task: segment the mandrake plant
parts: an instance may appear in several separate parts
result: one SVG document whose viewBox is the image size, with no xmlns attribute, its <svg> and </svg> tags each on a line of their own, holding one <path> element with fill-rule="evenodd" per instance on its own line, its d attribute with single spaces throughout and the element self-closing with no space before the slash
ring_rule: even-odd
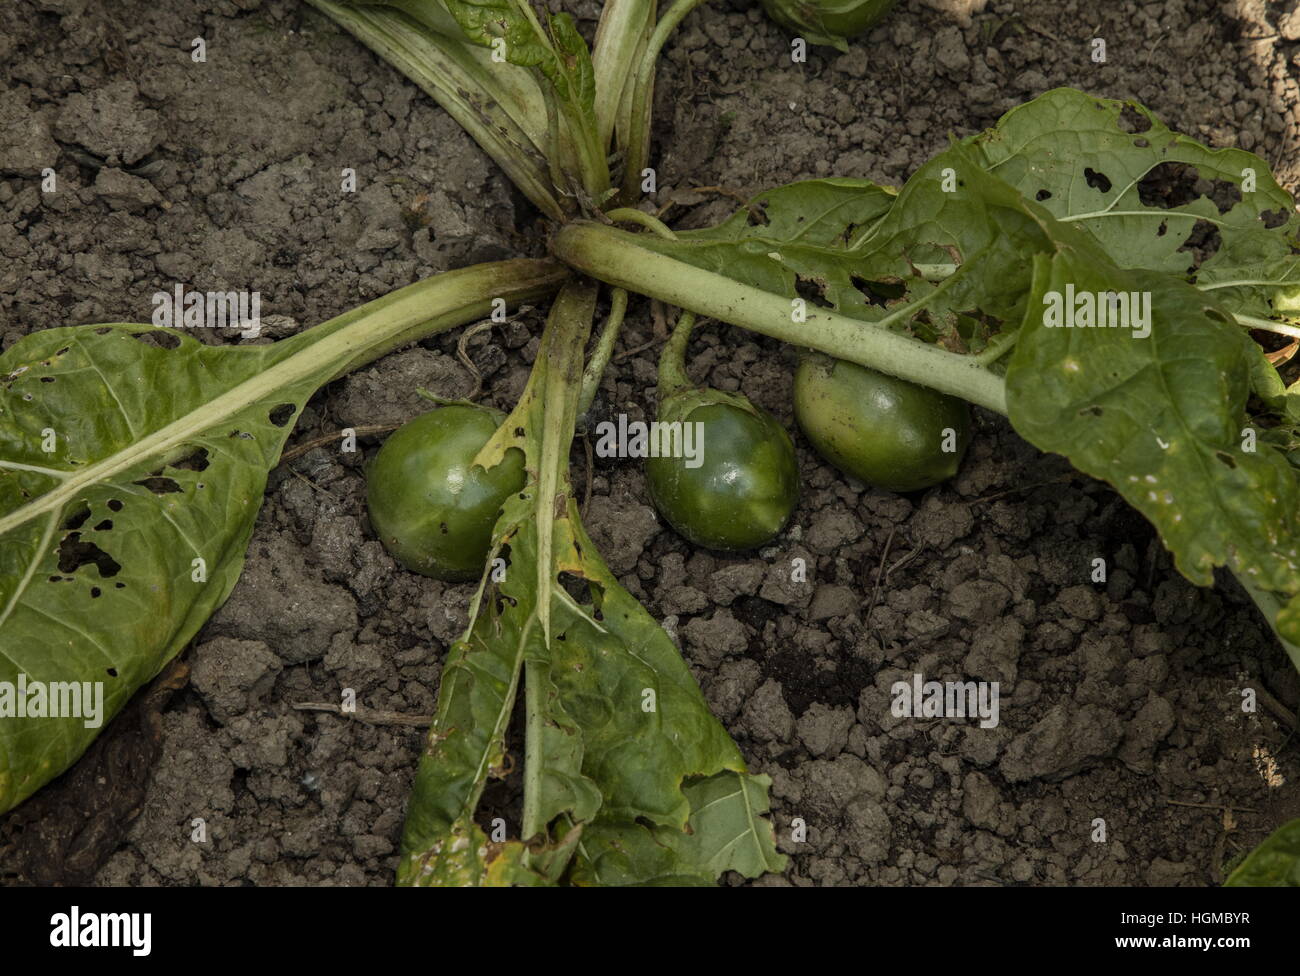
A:
<svg viewBox="0 0 1300 976">
<path fill-rule="evenodd" d="M 767 818 L 769 779 L 748 772 L 739 750 L 709 709 L 672 640 L 611 573 L 583 528 L 569 473 L 570 445 L 610 360 L 630 293 L 685 310 L 666 355 L 684 357 L 693 318 L 704 315 L 1004 415 L 1023 438 L 1107 483 L 1151 521 L 1186 578 L 1207 587 L 1221 568 L 1240 581 L 1300 668 L 1300 391 L 1292 358 L 1300 344 L 1300 224 L 1293 201 L 1259 157 L 1236 149 L 1211 150 L 1168 129 L 1143 107 L 1059 88 L 1011 111 L 989 130 L 952 143 L 897 189 L 851 178 L 802 181 L 760 192 L 717 227 L 676 232 L 639 207 L 653 178 L 651 109 L 658 53 L 697 1 L 607 0 L 590 46 L 572 19 L 518 0 L 309 1 L 437 100 L 501 167 L 549 225 L 549 256 L 479 264 L 417 282 L 285 340 L 258 346 L 207 346 L 180 332 L 139 324 L 74 325 L 30 334 L 0 356 L 0 690 L 19 682 L 103 682 L 110 717 L 187 645 L 236 584 L 266 485 L 305 402 L 324 384 L 407 344 L 527 302 L 552 301 L 539 352 L 521 400 L 473 455 L 471 474 L 522 459 L 522 483 L 496 507 L 467 631 L 447 652 L 435 715 L 410 799 L 398 870 L 400 885 L 710 884 L 730 870 L 750 878 L 785 867 Z M 71 765 L 98 733 L 76 718 L 48 716 L 41 721 L 0 721 L 0 812 L 12 808 Z M 505 837 L 488 835 L 476 818 L 484 785 L 514 767 L 505 737 L 518 698 L 524 702 L 523 818 Z M 682 363 L 665 363 L 672 394 L 693 394 Z M 1118 296 L 1135 296 L 1130 310 L 1144 329 L 1119 320 Z M 600 291 L 608 292 L 610 314 L 594 329 Z"/>
</svg>

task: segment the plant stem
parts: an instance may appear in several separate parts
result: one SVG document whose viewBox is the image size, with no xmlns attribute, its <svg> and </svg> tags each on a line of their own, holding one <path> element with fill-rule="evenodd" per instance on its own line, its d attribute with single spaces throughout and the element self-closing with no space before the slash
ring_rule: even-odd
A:
<svg viewBox="0 0 1300 976">
<path fill-rule="evenodd" d="M 629 203 L 636 199 L 641 174 L 648 161 L 650 138 L 649 120 L 652 107 L 655 69 L 659 55 L 668 38 L 684 18 L 705 0 L 675 0 L 671 7 L 663 14 L 650 37 L 637 69 L 632 94 L 631 120 L 626 138 L 626 165 L 623 182 L 623 200 Z"/>
<path fill-rule="evenodd" d="M 546 152 L 543 148 L 547 140 L 544 88 L 537 84 L 528 70 L 507 64 L 484 65 L 479 50 L 462 38 L 449 37 L 425 23 L 418 26 L 391 10 L 349 6 L 329 0 L 307 0 L 433 97 L 504 170 L 511 181 L 541 210 L 553 219 L 562 219 L 563 209 L 552 193 L 546 170 L 547 158 L 560 152 L 553 142 Z"/>
<path fill-rule="evenodd" d="M 676 240 L 677 236 L 667 225 L 653 216 L 642 211 L 628 207 L 620 207 L 606 212 L 604 217 L 613 222 L 633 223 L 643 227 L 668 240 Z"/>
<path fill-rule="evenodd" d="M 1252 329 L 1256 329 L 1286 336 L 1292 338 L 1300 338 L 1300 328 L 1288 324 L 1275 322 L 1271 320 L 1243 314 L 1234 314 L 1234 319 L 1240 324 Z"/>
<path fill-rule="evenodd" d="M 552 307 L 534 369 L 521 402 L 540 400 L 543 423 L 540 456 L 528 458 L 528 465 L 536 470 L 536 519 L 537 540 L 536 615 L 543 644 L 540 660 L 525 660 L 525 698 L 526 728 L 522 838 L 527 841 L 545 830 L 539 810 L 544 769 L 543 746 L 545 711 L 542 697 L 549 666 L 551 596 L 557 583 L 553 562 L 555 521 L 560 499 L 569 494 L 568 455 L 575 432 L 583 372 L 582 360 L 595 308 L 596 284 L 586 279 L 571 279 L 563 288 Z"/>
<path fill-rule="evenodd" d="M 675 260 L 641 246 L 636 235 L 588 221 L 578 221 L 561 228 L 552 239 L 552 253 L 572 267 L 605 282 L 785 341 L 817 350 L 963 399 L 1005 415 L 1007 411 L 1004 379 L 967 357 L 893 333 L 882 323 L 866 323 L 820 308 L 809 309 L 803 323 L 793 321 L 791 300 Z M 900 310 L 893 315 L 906 318 L 938 293 Z"/>
<path fill-rule="evenodd" d="M 504 298 L 509 306 L 553 293 L 567 277 L 567 271 L 548 261 L 521 259 L 479 265 L 434 276 L 393 292 L 276 344 L 281 357 L 264 370 L 135 442 L 131 447 L 80 468 L 59 485 L 0 519 L 0 534 L 57 510 L 89 486 L 105 481 L 149 458 L 164 455 L 220 422 L 222 417 L 235 415 L 253 403 L 270 400 L 279 392 L 310 381 L 322 385 L 411 342 L 489 315 L 494 297 Z"/>
<path fill-rule="evenodd" d="M 693 386 L 686 372 L 685 362 L 690 336 L 696 321 L 695 313 L 683 310 L 670 337 L 661 353 L 658 369 L 658 396 L 661 404 L 668 397 L 675 393 Z"/>
<path fill-rule="evenodd" d="M 625 316 L 628 300 L 628 292 L 621 288 L 613 288 L 611 294 L 611 305 L 610 312 L 597 343 L 584 372 L 582 387 L 578 408 L 578 416 L 584 415 L 589 411 L 598 390 L 601 379 L 613 352 Z"/>
</svg>

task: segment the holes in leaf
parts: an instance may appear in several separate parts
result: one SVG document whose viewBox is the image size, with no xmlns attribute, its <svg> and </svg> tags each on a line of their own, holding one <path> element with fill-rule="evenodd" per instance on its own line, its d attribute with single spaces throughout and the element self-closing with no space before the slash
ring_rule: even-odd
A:
<svg viewBox="0 0 1300 976">
<path fill-rule="evenodd" d="M 440 522 L 439 527 L 441 534 L 445 535 L 449 534 L 449 529 L 446 522 Z"/>
<path fill-rule="evenodd" d="M 1084 174 L 1086 183 L 1090 187 L 1103 193 L 1109 192 L 1112 187 L 1111 181 L 1103 174 L 1096 171 L 1089 167 L 1085 167 Z"/>
<path fill-rule="evenodd" d="M 514 431 L 514 436 L 521 438 L 525 436 L 525 429 L 521 426 L 517 426 Z"/>
<path fill-rule="evenodd" d="M 1187 252 L 1193 255 L 1193 263 L 1187 273 L 1195 272 L 1205 260 L 1217 252 L 1222 242 L 1218 226 L 1205 220 L 1197 220 L 1182 245 L 1177 250 L 1181 252 Z"/>
<path fill-rule="evenodd" d="M 1086 416 L 1099 417 L 1103 415 L 1104 411 L 1102 407 L 1098 405 L 1092 405 L 1081 409 L 1077 412 L 1081 416 Z"/>
<path fill-rule="evenodd" d="M 99 598 L 102 594 L 102 590 L 98 587 L 91 587 L 90 591 L 90 595 L 92 599 Z"/>
<path fill-rule="evenodd" d="M 1037 201 L 1042 202 L 1052 197 L 1052 192 L 1044 188 L 1037 191 L 1035 198 Z"/>
<path fill-rule="evenodd" d="M 1133 140 L 1133 143 L 1136 148 L 1145 149 L 1150 147 L 1150 143 L 1147 139 L 1140 137 Z"/>
<path fill-rule="evenodd" d="M 182 492 L 182 486 L 172 478 L 160 476 L 151 476 L 132 483 L 147 488 L 151 493 L 159 495 Z"/>
<path fill-rule="evenodd" d="M 850 278 L 852 284 L 864 297 L 869 304 L 883 308 L 891 302 L 904 298 L 906 294 L 906 285 L 899 279 L 869 280 L 853 273 Z"/>
<path fill-rule="evenodd" d="M 58 550 L 58 569 L 63 573 L 74 573 L 83 566 L 93 564 L 97 569 L 101 579 L 110 578 L 118 573 L 122 567 L 110 555 L 93 543 L 82 541 L 80 532 L 72 532 L 61 541 Z"/>
<path fill-rule="evenodd" d="M 112 667 L 106 669 L 107 676 L 116 678 L 118 676 L 118 672 L 116 668 Z"/>
<path fill-rule="evenodd" d="M 1160 224 L 1157 229 L 1157 236 L 1163 237 L 1167 232 L 1168 228 L 1168 224 L 1167 220 L 1163 220 Z"/>
<path fill-rule="evenodd" d="M 1144 133 L 1152 127 L 1152 121 L 1131 105 L 1125 105 L 1121 111 L 1117 122 L 1118 126 L 1124 131 L 1131 134 Z"/>
<path fill-rule="evenodd" d="M 799 296 L 819 307 L 826 308 L 834 308 L 833 304 L 825 296 L 826 284 L 823 280 L 796 275 L 796 291 Z"/>
<path fill-rule="evenodd" d="M 40 382 L 47 383 L 51 383 L 55 382 L 56 377 L 50 376 L 40 376 Z"/>
<path fill-rule="evenodd" d="M 1285 208 L 1278 208 L 1277 210 L 1267 211 L 1262 211 L 1259 216 L 1266 229 L 1274 229 L 1286 223 L 1288 214 Z"/>
<path fill-rule="evenodd" d="M 79 529 L 87 521 L 91 514 L 90 507 L 84 504 L 68 516 L 63 523 L 61 527 L 61 531 L 70 531 Z"/>
<path fill-rule="evenodd" d="M 114 587 L 118 589 L 125 588 L 126 584 L 119 581 L 114 583 Z"/>
<path fill-rule="evenodd" d="M 107 531 L 113 529 L 113 523 L 111 519 L 103 519 L 93 527 L 93 531 Z"/>
<path fill-rule="evenodd" d="M 169 462 L 168 466 L 178 469 L 200 472 L 206 469 L 209 465 L 207 448 L 199 447 L 187 455 L 175 461 Z"/>
<path fill-rule="evenodd" d="M 130 337 L 144 344 L 169 351 L 178 348 L 181 344 L 181 339 L 173 333 L 161 330 L 151 332 L 129 333 Z"/>
<path fill-rule="evenodd" d="M 767 201 L 759 201 L 747 207 L 747 224 L 750 226 L 766 226 L 770 224 L 770 220 L 766 213 Z"/>
<path fill-rule="evenodd" d="M 1236 469 L 1237 464 L 1234 458 L 1228 453 L 1221 451 L 1216 451 L 1215 454 L 1216 459 L 1230 469 Z"/>
<path fill-rule="evenodd" d="M 296 405 L 289 403 L 285 403 L 277 406 L 269 412 L 268 417 L 270 423 L 277 427 L 283 427 L 287 425 L 296 411 Z"/>
<path fill-rule="evenodd" d="M 1197 167 L 1186 163 L 1168 161 L 1159 164 L 1151 169 L 1138 184 L 1139 201 L 1145 206 L 1166 209 L 1182 207 L 1203 196 L 1213 203 L 1220 214 L 1225 214 L 1243 199 L 1239 185 L 1228 180 L 1202 178 Z"/>
<path fill-rule="evenodd" d="M 123 504 L 120 500 L 113 498 L 115 499 L 108 499 L 107 506 L 112 512 L 118 512 L 122 510 Z"/>
</svg>

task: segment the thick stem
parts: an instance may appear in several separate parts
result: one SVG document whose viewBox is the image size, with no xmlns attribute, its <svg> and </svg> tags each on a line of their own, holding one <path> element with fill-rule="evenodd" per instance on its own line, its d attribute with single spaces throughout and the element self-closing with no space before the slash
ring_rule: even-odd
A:
<svg viewBox="0 0 1300 976">
<path fill-rule="evenodd" d="M 658 369 L 658 397 L 661 404 L 668 397 L 675 393 L 693 386 L 688 377 L 685 363 L 690 336 L 696 321 L 695 313 L 683 310 L 672 333 L 661 354 Z"/>
<path fill-rule="evenodd" d="M 968 357 L 896 334 L 882 325 L 862 322 L 819 308 L 808 308 L 805 322 L 794 322 L 791 300 L 669 258 L 639 245 L 637 236 L 585 220 L 562 227 L 552 239 L 552 251 L 561 261 L 599 280 L 797 345 L 808 347 L 969 401 L 1005 415 L 1007 411 L 1004 380 Z M 922 306 L 928 298 L 896 314 L 905 315 Z"/>
</svg>

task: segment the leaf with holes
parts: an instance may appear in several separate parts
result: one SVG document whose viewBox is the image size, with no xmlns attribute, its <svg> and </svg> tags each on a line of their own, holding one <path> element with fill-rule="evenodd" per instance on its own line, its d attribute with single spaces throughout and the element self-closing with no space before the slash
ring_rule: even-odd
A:
<svg viewBox="0 0 1300 976">
<path fill-rule="evenodd" d="M 1300 494 L 1296 472 L 1278 449 L 1243 438 L 1255 351 L 1248 336 L 1212 298 L 1176 277 L 1142 270 L 1118 269 L 1093 255 L 1063 246 L 1054 257 L 1038 256 L 1027 313 L 1007 374 L 1008 415 L 1019 433 L 1040 448 L 1066 455 L 1078 469 L 1109 482 L 1156 526 L 1182 574 L 1199 585 L 1212 585 L 1214 567 L 1226 566 L 1253 586 L 1289 601 L 1300 592 Z M 1277 626 L 1287 641 L 1300 641 L 1300 631 L 1283 616 Z M 1131 327 L 1097 327 L 1102 314 Z M 1067 319 L 1050 318 L 1058 308 Z"/>
<path fill-rule="evenodd" d="M 666 633 L 612 575 L 583 529 L 567 472 L 582 377 L 582 354 L 596 299 L 593 285 L 573 283 L 562 291 L 553 308 L 527 387 L 519 402 L 477 460 L 488 467 L 512 450 L 523 451 L 530 476 L 524 490 L 507 501 L 496 526 L 492 562 L 471 608 L 471 625 L 444 667 L 438 705 L 407 812 L 397 882 L 416 886 L 640 882 L 679 878 L 710 884 L 726 869 L 753 875 L 782 867 L 766 812 L 768 780 L 748 774 L 738 749 L 712 714 L 686 664 Z M 519 767 L 509 756 L 506 734 L 521 683 L 526 693 L 522 821 L 516 837 L 490 836 L 475 820 L 485 784 Z"/>
<path fill-rule="evenodd" d="M 565 273 L 547 262 L 513 261 L 467 269 L 417 283 L 280 343 L 248 347 L 211 346 L 150 326 L 123 324 L 58 328 L 30 334 L 0 356 L 0 813 L 12 807 L 74 762 L 108 720 L 189 641 L 235 585 L 268 475 L 303 404 L 319 385 L 399 345 L 486 315 L 495 296 L 514 302 L 553 291 Z"/>
<path fill-rule="evenodd" d="M 1138 103 L 1097 98 L 1072 89 L 1056 89 L 1008 112 L 994 127 L 971 140 L 984 156 L 990 171 L 1029 199 L 1037 201 L 1062 222 L 1075 223 L 1095 239 L 1118 266 L 1169 272 L 1195 281 L 1201 288 L 1222 291 L 1235 310 L 1259 315 L 1300 305 L 1300 265 L 1292 257 L 1300 241 L 1300 224 L 1291 195 L 1279 186 L 1263 158 L 1236 148 L 1214 150 L 1169 129 Z"/>
</svg>

